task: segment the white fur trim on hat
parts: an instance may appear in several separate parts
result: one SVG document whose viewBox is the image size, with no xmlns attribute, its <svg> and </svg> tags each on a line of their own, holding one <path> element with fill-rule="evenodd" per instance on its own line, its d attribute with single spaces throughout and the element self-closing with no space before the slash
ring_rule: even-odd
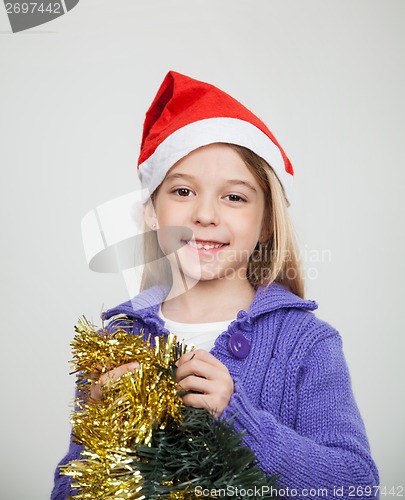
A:
<svg viewBox="0 0 405 500">
<path fill-rule="evenodd" d="M 162 142 L 148 159 L 139 165 L 139 175 L 143 188 L 148 189 L 151 195 L 164 179 L 170 168 L 178 161 L 194 150 L 202 146 L 219 142 L 235 144 L 248 148 L 266 161 L 274 170 L 284 188 L 285 193 L 288 203 L 291 192 L 292 176 L 286 171 L 284 160 L 277 145 L 273 143 L 267 135 L 254 125 L 246 121 L 234 118 L 227 118 L 221 117 L 201 120 L 191 123 L 175 131 Z"/>
</svg>

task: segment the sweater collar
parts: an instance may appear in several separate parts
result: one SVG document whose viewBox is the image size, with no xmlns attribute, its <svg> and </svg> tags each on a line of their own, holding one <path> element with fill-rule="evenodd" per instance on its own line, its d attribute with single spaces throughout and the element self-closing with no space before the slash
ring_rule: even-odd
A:
<svg viewBox="0 0 405 500">
<path fill-rule="evenodd" d="M 305 300 L 296 295 L 282 285 L 274 282 L 269 286 L 259 286 L 254 299 L 249 309 L 248 314 L 253 318 L 263 314 L 271 312 L 280 309 L 302 309 L 312 311 L 318 308 L 318 306 L 316 302 L 312 300 Z"/>
<path fill-rule="evenodd" d="M 157 315 L 160 305 L 168 294 L 170 288 L 165 286 L 156 286 L 143 291 L 132 299 L 121 304 L 103 313 L 103 319 L 109 319 L 113 316 L 120 314 L 124 314 L 130 317 L 143 319 L 152 315 Z"/>
<path fill-rule="evenodd" d="M 274 282 L 269 286 L 259 286 L 254 299 L 247 314 L 252 318 L 280 309 L 300 309 L 312 311 L 318 308 L 316 301 L 303 299 L 296 295 L 280 284 Z M 158 315 L 159 306 L 163 302 L 169 291 L 169 287 L 161 286 L 156 286 L 142 292 L 132 299 L 106 311 L 103 315 L 104 320 L 119 314 L 124 314 L 130 317 L 135 318 L 144 319 L 153 315 Z"/>
</svg>

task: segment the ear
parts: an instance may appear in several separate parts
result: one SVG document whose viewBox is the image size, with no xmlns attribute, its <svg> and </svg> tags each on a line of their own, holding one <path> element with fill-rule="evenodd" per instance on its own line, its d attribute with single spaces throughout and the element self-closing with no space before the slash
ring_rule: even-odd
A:
<svg viewBox="0 0 405 500">
<path fill-rule="evenodd" d="M 158 223 L 156 213 L 151 199 L 150 199 L 144 204 L 143 209 L 143 214 L 146 225 L 151 229 L 154 230 L 158 229 Z"/>
</svg>

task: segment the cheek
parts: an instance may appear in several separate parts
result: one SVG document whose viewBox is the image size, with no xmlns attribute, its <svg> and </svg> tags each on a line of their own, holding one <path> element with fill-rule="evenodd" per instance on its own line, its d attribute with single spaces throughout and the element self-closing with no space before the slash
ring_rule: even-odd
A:
<svg viewBox="0 0 405 500">
<path fill-rule="evenodd" d="M 249 234 L 253 235 L 261 232 L 263 215 L 260 211 L 251 211 L 253 212 L 241 213 L 236 215 L 233 219 L 233 224 L 238 231 L 247 235 L 246 230 Z"/>
<path fill-rule="evenodd" d="M 157 237 L 159 245 L 163 252 L 167 255 L 171 253 L 176 252 L 186 244 L 184 243 L 192 238 L 192 230 L 184 226 L 176 225 L 166 225 L 162 224 L 157 231 Z"/>
<path fill-rule="evenodd" d="M 171 226 L 181 225 L 187 212 L 185 204 L 173 202 L 167 200 L 163 200 L 159 203 L 156 203 L 156 215 L 160 226 L 166 226 L 173 225 Z"/>
</svg>

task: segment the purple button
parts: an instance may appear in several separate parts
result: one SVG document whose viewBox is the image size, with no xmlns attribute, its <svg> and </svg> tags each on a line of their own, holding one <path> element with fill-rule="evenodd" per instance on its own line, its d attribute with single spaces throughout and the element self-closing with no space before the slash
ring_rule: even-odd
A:
<svg viewBox="0 0 405 500">
<path fill-rule="evenodd" d="M 228 343 L 228 347 L 232 354 L 236 357 L 240 359 L 246 358 L 250 351 L 250 344 L 248 340 L 240 333 L 236 332 L 230 337 Z"/>
</svg>

